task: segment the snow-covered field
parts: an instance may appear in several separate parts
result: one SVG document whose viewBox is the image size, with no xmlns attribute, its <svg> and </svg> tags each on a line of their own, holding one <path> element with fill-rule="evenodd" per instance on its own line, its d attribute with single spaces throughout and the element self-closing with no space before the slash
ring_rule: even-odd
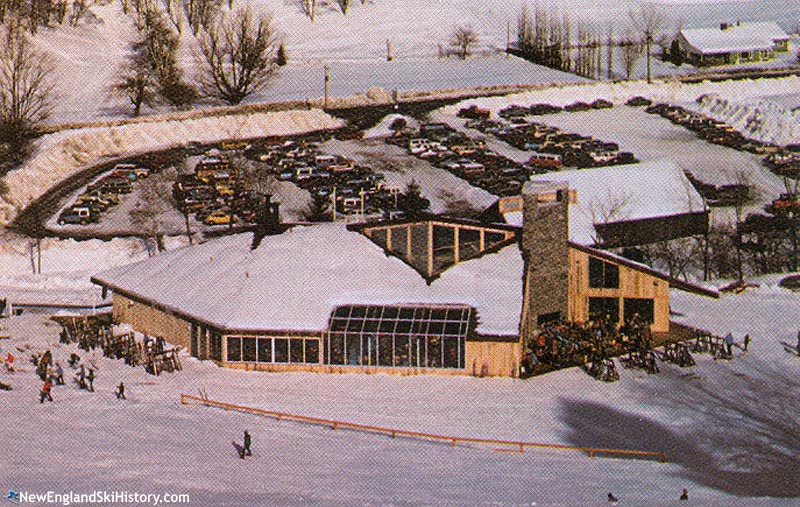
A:
<svg viewBox="0 0 800 507">
<path fill-rule="evenodd" d="M 339 13 L 334 1 L 322 1 L 314 22 L 301 13 L 298 0 L 236 0 L 273 13 L 273 23 L 286 47 L 289 65 L 280 70 L 267 90 L 249 99 L 255 101 L 318 98 L 323 95 L 323 65 L 330 65 L 330 92 L 332 96 L 345 96 L 364 92 L 374 86 L 400 90 L 434 89 L 484 85 L 575 81 L 574 77 L 520 61 L 491 55 L 499 49 L 505 48 L 510 23 L 513 38 L 516 20 L 522 8 L 522 0 L 449 0 L 438 2 L 419 0 L 353 0 L 348 16 Z M 91 7 L 98 20 L 77 25 L 40 30 L 36 38 L 40 47 L 51 53 L 56 61 L 57 89 L 59 100 L 51 122 L 56 123 L 93 120 L 124 116 L 131 111 L 126 100 L 110 94 L 108 85 L 124 60 L 135 31 L 132 17 L 123 15 L 121 1 L 97 2 Z M 716 26 L 720 21 L 776 21 L 787 31 L 793 30 L 800 16 L 800 1 L 744 0 L 725 2 L 709 0 L 658 0 L 651 2 L 640 0 L 602 0 L 589 4 L 579 0 L 546 0 L 537 3 L 550 12 L 568 13 L 575 24 L 579 19 L 605 34 L 607 26 L 613 25 L 619 37 L 630 24 L 628 12 L 638 10 L 640 4 L 651 3 L 663 17 L 663 33 L 671 37 L 678 27 Z M 447 47 L 450 34 L 455 26 L 468 24 L 475 28 L 481 39 L 476 51 L 484 55 L 465 62 L 438 58 L 439 46 Z M 195 75 L 194 40 L 189 29 L 183 28 L 181 60 L 189 76 Z M 669 73 L 682 70 L 656 65 L 657 73 Z M 387 41 L 391 43 L 393 62 L 386 62 Z"/>
<path fill-rule="evenodd" d="M 800 295 L 768 286 L 715 300 L 673 291 L 673 310 L 686 322 L 720 332 L 751 333 L 751 350 L 727 362 L 696 354 L 697 366 L 685 370 L 665 364 L 657 376 L 621 369 L 621 382 L 605 385 L 574 368 L 527 380 L 456 377 L 247 372 L 220 368 L 182 355 L 184 371 L 155 377 L 94 353 L 92 360 L 98 365 L 95 394 L 80 390 L 72 383 L 53 388 L 54 403 L 39 404 L 37 397 L 41 384 L 20 348 L 41 351 L 49 347 L 62 365 L 75 347 L 58 345 L 58 325 L 31 313 L 2 321 L 2 350 L 16 353 L 18 372 L 0 374 L 0 381 L 11 383 L 15 390 L 0 392 L 0 435 L 5 450 L 0 478 L 3 488 L 33 492 L 86 493 L 97 490 L 149 493 L 189 493 L 192 505 L 429 505 L 544 506 L 605 505 L 606 492 L 613 492 L 623 505 L 677 506 L 681 488 L 688 488 L 691 506 L 796 506 L 798 472 L 796 416 L 798 408 L 800 359 L 784 351 L 780 341 L 792 341 L 800 316 Z M 664 451 L 669 463 L 590 457 L 577 452 L 528 450 L 524 454 L 497 452 L 490 446 L 460 446 L 373 435 L 289 422 L 194 405 L 180 406 L 180 392 L 196 395 L 201 388 L 213 399 L 290 413 L 450 436 L 510 439 L 572 445 Z M 234 446 L 246 428 L 253 436 L 254 457 L 240 460 Z M 128 401 L 116 400 L 112 391 L 121 380 L 127 385 Z M 93 355 L 78 351 L 88 362 Z"/>
</svg>

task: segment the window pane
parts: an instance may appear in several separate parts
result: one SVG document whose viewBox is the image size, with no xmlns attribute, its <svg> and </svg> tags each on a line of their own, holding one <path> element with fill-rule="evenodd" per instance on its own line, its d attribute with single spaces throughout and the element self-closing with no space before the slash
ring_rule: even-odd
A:
<svg viewBox="0 0 800 507">
<path fill-rule="evenodd" d="M 274 340 L 275 344 L 275 355 L 274 362 L 279 363 L 284 363 L 288 362 L 288 339 L 279 339 L 277 338 Z"/>
<path fill-rule="evenodd" d="M 346 357 L 346 361 L 348 365 L 360 365 L 361 343 L 360 336 L 356 334 L 348 334 L 346 337 L 346 349 L 347 353 Z"/>
<path fill-rule="evenodd" d="M 386 319 L 381 321 L 379 329 L 380 333 L 393 333 L 396 322 L 396 319 Z"/>
<path fill-rule="evenodd" d="M 242 361 L 255 362 L 257 358 L 256 355 L 256 338 L 243 338 L 242 341 L 243 342 L 242 349 Z"/>
<path fill-rule="evenodd" d="M 609 288 L 619 288 L 619 270 L 618 266 L 608 263 L 604 263 L 604 287 Z"/>
<path fill-rule="evenodd" d="M 305 362 L 308 363 L 319 364 L 319 341 L 314 339 L 305 340 Z"/>
<path fill-rule="evenodd" d="M 409 366 L 410 362 L 409 357 L 409 338 L 406 336 L 398 336 L 395 340 L 395 362 L 396 366 Z"/>
<path fill-rule="evenodd" d="M 444 328 L 444 322 L 430 321 L 428 329 L 428 335 L 442 335 Z"/>
<path fill-rule="evenodd" d="M 441 356 L 442 352 L 441 345 L 441 339 L 438 337 L 429 337 L 428 344 L 427 367 L 441 367 Z"/>
<path fill-rule="evenodd" d="M 271 363 L 272 361 L 272 338 L 259 338 L 258 341 L 258 362 Z"/>
<path fill-rule="evenodd" d="M 446 368 L 459 368 L 459 354 L 458 339 L 454 338 L 447 338 L 443 340 L 444 348 L 444 361 L 443 366 Z"/>
<path fill-rule="evenodd" d="M 227 361 L 241 361 L 241 337 L 227 337 Z"/>
<path fill-rule="evenodd" d="M 329 337 L 329 345 L 327 350 L 328 356 L 325 364 L 337 364 L 341 365 L 344 364 L 344 335 L 336 333 L 331 333 Z"/>
<path fill-rule="evenodd" d="M 290 339 L 290 358 L 292 363 L 303 363 L 304 359 L 303 340 L 301 339 Z"/>
<path fill-rule="evenodd" d="M 379 366 L 393 366 L 394 349 L 393 346 L 393 338 L 391 334 L 382 334 L 379 338 Z"/>
<path fill-rule="evenodd" d="M 589 257 L 589 288 L 602 288 L 604 280 L 603 273 L 603 262 L 598 259 L 593 257 Z"/>
</svg>

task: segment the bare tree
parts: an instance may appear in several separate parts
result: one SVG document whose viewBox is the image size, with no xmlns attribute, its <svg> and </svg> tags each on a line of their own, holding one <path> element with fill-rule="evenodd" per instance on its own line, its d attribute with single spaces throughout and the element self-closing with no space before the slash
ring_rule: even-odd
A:
<svg viewBox="0 0 800 507">
<path fill-rule="evenodd" d="M 457 54 L 463 59 L 464 59 L 471 54 L 471 46 L 478 43 L 480 39 L 475 29 L 469 25 L 461 25 L 455 27 L 451 33 L 450 42 L 450 46 L 454 48 Z"/>
<path fill-rule="evenodd" d="M 50 57 L 34 49 L 30 41 L 20 29 L 7 29 L 0 48 L 0 142 L 6 143 L 11 153 L 21 154 L 22 149 L 38 127 L 48 118 L 52 111 L 53 92 L 55 84 L 52 78 L 53 64 Z"/>
<path fill-rule="evenodd" d="M 134 109 L 133 116 L 140 116 L 142 105 L 152 105 L 157 95 L 157 84 L 147 55 L 147 42 L 143 37 L 131 44 L 131 50 L 124 63 L 121 67 L 112 86 L 112 92 L 129 100 Z"/>
<path fill-rule="evenodd" d="M 202 33 L 199 39 L 199 62 L 201 69 L 199 77 L 202 92 L 208 96 L 222 100 L 232 105 L 238 104 L 249 95 L 265 87 L 275 68 L 275 52 L 277 45 L 270 15 L 256 15 L 251 8 L 241 8 L 223 17 Z"/>
<path fill-rule="evenodd" d="M 628 15 L 633 26 L 638 33 L 641 41 L 645 47 L 647 63 L 647 82 L 651 83 L 651 69 L 652 45 L 656 40 L 665 23 L 665 18 L 652 3 L 643 3 L 637 11 L 629 10 Z"/>
<path fill-rule="evenodd" d="M 629 31 L 625 36 L 624 40 L 619 43 L 622 51 L 622 61 L 627 80 L 631 78 L 637 62 L 640 56 L 641 56 L 642 48 L 641 44 L 636 41 L 632 38 L 632 35 Z"/>
<path fill-rule="evenodd" d="M 163 215 L 174 208 L 171 198 L 171 192 L 168 183 L 155 177 L 151 177 L 140 183 L 139 197 L 134 206 L 128 213 L 132 224 L 144 239 L 148 249 L 148 254 L 152 256 L 164 250 L 165 221 Z"/>
<path fill-rule="evenodd" d="M 179 39 L 177 35 L 164 20 L 164 15 L 154 9 L 144 14 L 145 53 L 149 63 L 153 77 L 158 86 L 158 94 L 165 102 L 178 109 L 184 109 L 190 107 L 197 99 L 197 90 L 183 79 L 183 69 L 179 66 L 177 58 Z"/>
</svg>

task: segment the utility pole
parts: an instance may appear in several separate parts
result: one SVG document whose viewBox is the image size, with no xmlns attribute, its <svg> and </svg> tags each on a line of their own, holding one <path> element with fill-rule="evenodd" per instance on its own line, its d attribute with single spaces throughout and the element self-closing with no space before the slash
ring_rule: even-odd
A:
<svg viewBox="0 0 800 507">
<path fill-rule="evenodd" d="M 331 196 L 332 200 L 332 207 L 333 221 L 335 222 L 337 217 L 336 202 L 336 187 L 334 186 L 332 190 Z"/>
<path fill-rule="evenodd" d="M 328 67 L 327 63 L 324 67 L 324 104 L 323 109 L 326 110 L 328 109 L 329 83 L 330 78 L 329 75 Z"/>
<path fill-rule="evenodd" d="M 507 22 L 507 30 L 506 51 L 506 59 L 509 59 L 510 57 L 509 51 L 511 42 L 511 22 L 509 19 Z"/>
<path fill-rule="evenodd" d="M 651 83 L 651 45 L 653 40 L 651 32 L 648 30 L 646 34 L 647 70 L 647 83 Z"/>
<path fill-rule="evenodd" d="M 386 41 L 387 54 L 386 58 L 390 63 L 393 59 L 391 42 L 388 38 Z"/>
</svg>

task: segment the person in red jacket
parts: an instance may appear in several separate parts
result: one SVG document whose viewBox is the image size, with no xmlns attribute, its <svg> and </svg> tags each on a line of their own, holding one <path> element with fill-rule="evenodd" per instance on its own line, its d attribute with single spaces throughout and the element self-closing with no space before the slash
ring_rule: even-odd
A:
<svg viewBox="0 0 800 507">
<path fill-rule="evenodd" d="M 43 403 L 45 399 L 47 399 L 52 402 L 53 400 L 51 393 L 52 384 L 50 379 L 48 377 L 45 381 L 40 394 L 40 403 Z"/>
</svg>

